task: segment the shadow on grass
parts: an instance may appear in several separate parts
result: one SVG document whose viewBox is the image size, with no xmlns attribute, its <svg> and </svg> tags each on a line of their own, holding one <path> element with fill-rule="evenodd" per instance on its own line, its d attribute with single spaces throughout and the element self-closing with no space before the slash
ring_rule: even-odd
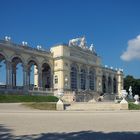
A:
<svg viewBox="0 0 140 140">
<path fill-rule="evenodd" d="M 31 135 L 15 136 L 12 135 L 12 130 L 7 128 L 3 125 L 0 125 L 0 140 L 140 140 L 140 132 L 113 132 L 107 133 L 101 132 L 85 131 L 74 132 L 66 133 L 46 133 Z"/>
</svg>

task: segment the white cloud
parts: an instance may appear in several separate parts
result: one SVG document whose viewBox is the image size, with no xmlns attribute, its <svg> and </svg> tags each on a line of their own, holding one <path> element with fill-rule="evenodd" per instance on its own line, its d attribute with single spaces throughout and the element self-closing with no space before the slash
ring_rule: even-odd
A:
<svg viewBox="0 0 140 140">
<path fill-rule="evenodd" d="M 140 61 L 140 36 L 139 34 L 136 38 L 128 41 L 128 46 L 125 52 L 121 55 L 121 59 L 125 61 L 130 61 L 135 59 L 139 59 Z"/>
</svg>

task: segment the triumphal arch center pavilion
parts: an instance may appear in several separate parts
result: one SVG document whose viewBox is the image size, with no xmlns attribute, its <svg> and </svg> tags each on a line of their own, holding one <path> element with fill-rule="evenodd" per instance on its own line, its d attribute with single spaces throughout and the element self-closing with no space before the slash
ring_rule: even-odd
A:
<svg viewBox="0 0 140 140">
<path fill-rule="evenodd" d="M 101 64 L 101 60 L 95 50 L 95 49 L 92 43 L 89 48 L 86 43 L 85 37 L 78 38 L 70 40 L 68 44 L 59 44 L 51 47 L 49 51 L 39 46 L 35 48 L 28 46 L 27 42 L 23 42 L 20 44 L 13 43 L 9 37 L 5 37 L 5 39 L 0 41 L 0 63 L 4 61 L 5 67 L 5 75 L 6 79 L 4 83 L 0 86 L 0 90 L 4 92 L 13 92 L 17 91 L 22 93 L 35 92 L 35 91 L 40 93 L 45 94 L 51 91 L 52 95 L 57 93 L 55 92 L 60 90 L 64 92 L 64 94 L 76 92 L 74 93 L 86 93 L 91 92 L 95 93 L 120 94 L 123 87 L 123 74 L 122 69 L 113 69 L 113 67 L 110 68 Z M 17 65 L 21 62 L 22 70 L 22 86 L 17 86 Z M 33 76 L 34 74 L 34 81 L 31 85 L 31 69 L 32 65 L 34 70 Z"/>
</svg>

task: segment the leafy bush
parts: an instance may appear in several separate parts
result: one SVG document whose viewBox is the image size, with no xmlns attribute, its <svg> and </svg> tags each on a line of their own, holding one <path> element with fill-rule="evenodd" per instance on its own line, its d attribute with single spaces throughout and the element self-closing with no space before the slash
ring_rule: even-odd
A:
<svg viewBox="0 0 140 140">
<path fill-rule="evenodd" d="M 58 100 L 58 98 L 54 96 L 40 96 L 26 95 L 0 95 L 0 103 L 9 103 L 24 102 L 57 102 Z"/>
<path fill-rule="evenodd" d="M 129 110 L 140 110 L 140 105 L 137 105 L 131 102 L 129 102 L 128 106 L 129 104 Z"/>
</svg>

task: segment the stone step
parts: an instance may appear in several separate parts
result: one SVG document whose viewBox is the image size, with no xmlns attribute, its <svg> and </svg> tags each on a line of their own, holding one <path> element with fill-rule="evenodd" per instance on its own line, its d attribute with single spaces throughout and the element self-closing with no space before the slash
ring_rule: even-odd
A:
<svg viewBox="0 0 140 140">
<path fill-rule="evenodd" d="M 121 108 L 120 109 L 120 104 L 110 103 L 75 103 L 71 104 L 71 106 L 67 107 L 66 110 L 73 110 L 71 111 L 78 110 L 86 110 L 84 111 L 93 110 L 120 110 Z"/>
</svg>

